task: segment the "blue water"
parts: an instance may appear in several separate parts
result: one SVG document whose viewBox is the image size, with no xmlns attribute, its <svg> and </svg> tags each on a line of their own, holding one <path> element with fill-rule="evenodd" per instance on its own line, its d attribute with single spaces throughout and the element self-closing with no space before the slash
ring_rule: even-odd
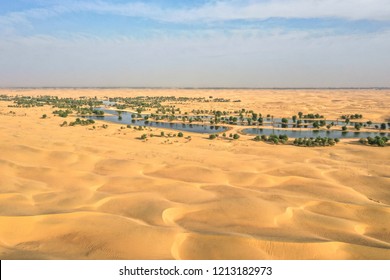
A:
<svg viewBox="0 0 390 280">
<path fill-rule="evenodd" d="M 132 113 L 121 111 L 121 115 L 122 119 L 119 119 L 118 110 L 112 110 L 101 108 L 96 108 L 104 111 L 107 115 L 99 117 L 100 116 L 85 116 L 86 119 L 101 120 L 125 125 L 138 126 L 147 126 L 152 127 L 172 129 L 182 131 L 192 132 L 199 133 L 218 133 L 226 131 L 228 128 L 223 126 L 219 126 L 194 124 L 174 123 L 162 122 L 150 121 L 138 119 L 134 119 L 130 116 L 134 113 Z"/>
<path fill-rule="evenodd" d="M 346 131 L 348 132 L 329 130 L 331 131 L 323 130 L 290 130 L 272 129 L 264 128 L 266 129 L 256 128 L 247 128 L 242 131 L 247 134 L 258 135 L 268 135 L 272 134 L 279 135 L 284 134 L 291 138 L 318 137 L 318 136 L 322 137 L 341 138 L 362 138 L 379 136 L 383 136 L 390 137 L 390 132 L 358 132 L 352 131 L 354 132 Z"/>
</svg>

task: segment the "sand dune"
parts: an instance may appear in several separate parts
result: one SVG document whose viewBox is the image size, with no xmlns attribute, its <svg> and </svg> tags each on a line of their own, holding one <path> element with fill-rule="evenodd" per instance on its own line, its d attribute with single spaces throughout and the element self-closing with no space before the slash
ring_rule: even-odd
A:
<svg viewBox="0 0 390 280">
<path fill-rule="evenodd" d="M 358 145 L 353 142 L 343 141 L 334 147 L 308 148 L 272 145 L 251 141 L 249 136 L 242 136 L 239 141 L 221 140 L 209 141 L 205 135 L 191 134 L 192 140 L 178 139 L 167 145 L 159 136 L 145 142 L 138 139 L 143 132 L 119 129 L 119 125 L 110 124 L 108 128 L 91 130 L 87 127 L 59 127 L 63 120 L 51 114 L 52 108 L 44 107 L 26 109 L 12 108 L 15 114 L 9 114 L 8 103 L 0 101 L 0 259 L 390 259 L 390 151 L 388 147 L 381 148 Z M 90 90 L 76 92 L 81 96 L 133 96 L 138 95 L 217 96 L 243 100 L 238 104 L 227 103 L 225 109 L 247 107 L 277 116 L 297 114 L 297 110 L 315 112 L 325 110 L 331 118 L 343 112 L 363 113 L 373 121 L 382 121 L 389 116 L 390 93 L 386 91 L 291 91 L 143 90 Z M 75 96 L 74 90 L 22 90 L 17 92 L 3 89 L 0 93 L 7 94 Z M 194 109 L 213 106 L 208 104 L 191 104 Z M 43 113 L 49 114 L 46 120 L 39 119 Z M 152 133 L 160 134 L 161 129 L 153 128 Z"/>
</svg>

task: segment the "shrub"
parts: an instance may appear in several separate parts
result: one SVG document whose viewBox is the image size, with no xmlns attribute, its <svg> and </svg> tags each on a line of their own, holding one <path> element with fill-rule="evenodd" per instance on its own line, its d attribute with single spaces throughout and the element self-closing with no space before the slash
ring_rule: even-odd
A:
<svg viewBox="0 0 390 280">
<path fill-rule="evenodd" d="M 338 138 L 334 138 L 334 139 L 326 137 L 320 137 L 312 138 L 314 137 L 308 138 L 304 137 L 306 138 L 299 138 L 294 140 L 293 144 L 297 146 L 311 147 L 328 146 L 333 146 L 339 141 Z"/>
<path fill-rule="evenodd" d="M 365 139 L 363 138 L 358 141 L 363 144 L 368 144 L 374 146 L 384 147 L 388 141 L 389 139 L 386 137 L 377 136 L 375 137 L 368 137 Z"/>
</svg>

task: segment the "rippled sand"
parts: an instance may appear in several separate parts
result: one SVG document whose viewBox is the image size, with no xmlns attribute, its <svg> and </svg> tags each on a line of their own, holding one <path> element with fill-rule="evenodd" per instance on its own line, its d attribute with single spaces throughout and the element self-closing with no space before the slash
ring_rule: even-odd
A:
<svg viewBox="0 0 390 280">
<path fill-rule="evenodd" d="M 50 107 L 26 109 L 7 107 L 8 103 L 0 101 L 0 259 L 390 259 L 390 148 L 365 147 L 356 143 L 343 141 L 335 147 L 311 148 L 267 144 L 250 141 L 251 136 L 242 136 L 238 141 L 220 140 L 209 141 L 206 135 L 191 134 L 192 140 L 176 138 L 167 143 L 163 137 L 152 137 L 146 143 L 136 138 L 145 132 L 128 129 L 121 130 L 119 125 L 109 124 L 108 129 L 91 130 L 87 127 L 59 127 L 64 119 L 52 116 Z M 321 112 L 330 117 L 338 116 L 342 113 L 361 113 L 374 121 L 382 121 L 390 117 L 390 91 L 360 90 L 319 91 L 311 90 L 268 91 L 240 90 L 225 91 L 199 90 L 26 90 L 15 91 L 3 89 L 0 94 L 79 96 L 124 96 L 147 95 L 208 96 L 242 99 L 241 103 L 217 104 L 218 108 L 247 108 L 277 116 L 289 116 L 298 112 Z M 190 104 L 182 108 L 211 109 L 212 104 Z M 39 119 L 43 113 L 48 113 L 49 119 Z M 160 129 L 153 128 L 150 133 L 160 134 Z"/>
</svg>

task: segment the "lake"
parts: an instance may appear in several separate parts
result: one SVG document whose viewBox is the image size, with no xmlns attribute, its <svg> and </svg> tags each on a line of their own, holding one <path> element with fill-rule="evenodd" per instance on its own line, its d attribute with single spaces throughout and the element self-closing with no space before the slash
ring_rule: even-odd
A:
<svg viewBox="0 0 390 280">
<path fill-rule="evenodd" d="M 118 115 L 119 110 L 113 110 L 101 108 L 95 108 L 99 110 L 103 110 L 107 115 L 103 116 L 85 116 L 84 118 L 96 120 L 102 120 L 106 121 L 125 125 L 138 126 L 144 126 L 160 128 L 172 129 L 182 131 L 192 132 L 199 133 L 220 133 L 228 130 L 228 127 L 223 126 L 211 125 L 189 124 L 182 123 L 164 122 L 150 121 L 142 119 L 132 119 L 132 113 L 121 111 L 121 120 Z"/>
<path fill-rule="evenodd" d="M 372 132 L 350 131 L 345 131 L 347 132 L 332 130 L 292 130 L 272 129 L 264 128 L 266 129 L 256 128 L 247 128 L 242 131 L 247 134 L 258 135 L 267 135 L 274 134 L 279 135 L 284 134 L 291 138 L 301 138 L 308 137 L 306 138 L 315 137 L 321 136 L 319 137 L 343 138 L 362 138 L 379 136 L 383 136 L 390 137 L 390 132 Z"/>
</svg>

